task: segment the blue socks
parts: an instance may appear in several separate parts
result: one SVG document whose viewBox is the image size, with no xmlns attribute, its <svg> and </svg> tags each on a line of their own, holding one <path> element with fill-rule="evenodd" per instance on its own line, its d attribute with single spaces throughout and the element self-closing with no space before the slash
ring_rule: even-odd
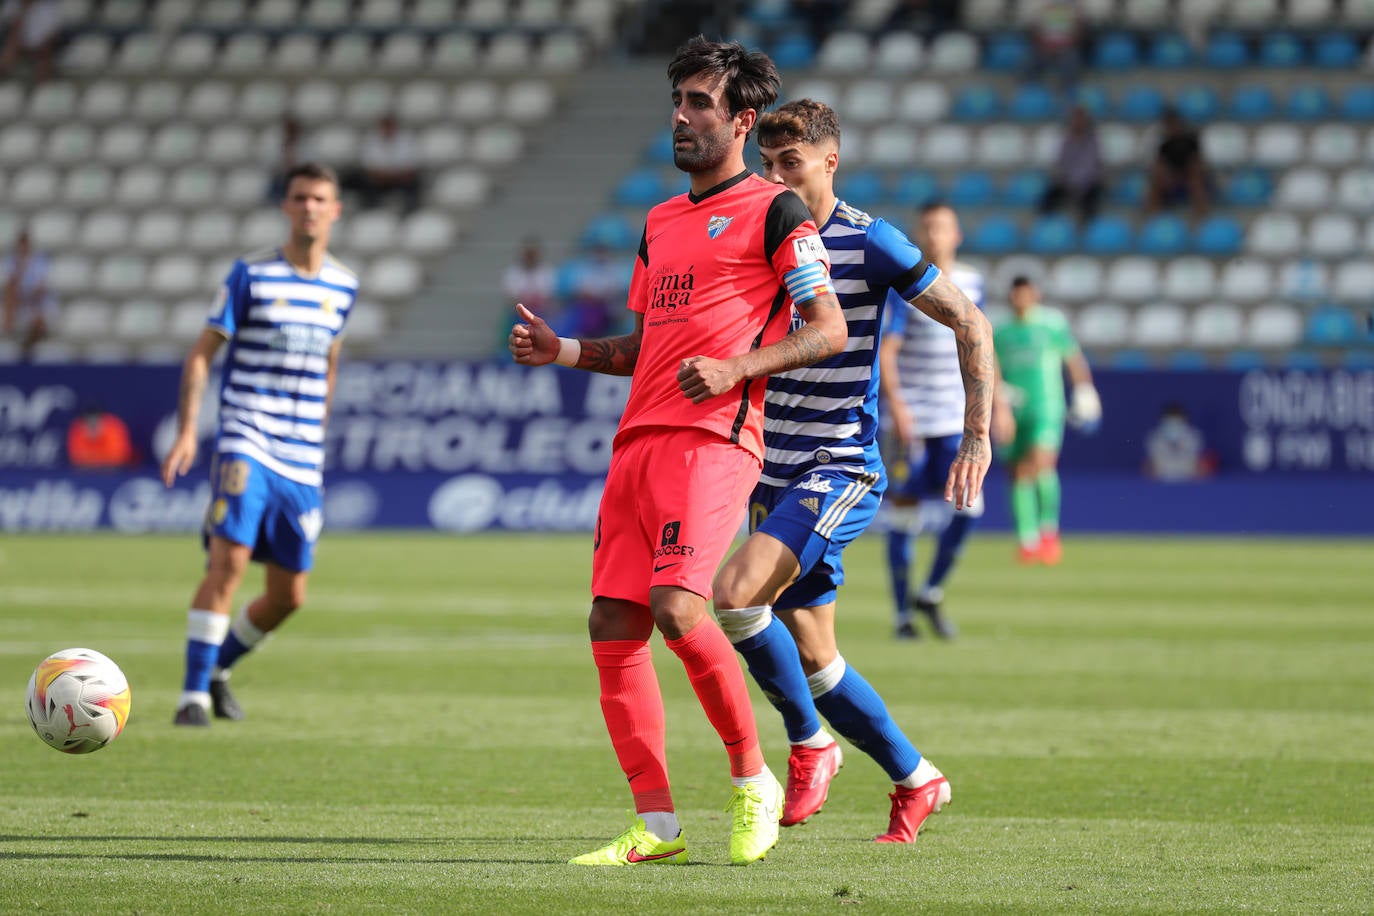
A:
<svg viewBox="0 0 1374 916">
<path fill-rule="evenodd" d="M 974 524 L 974 517 L 964 512 L 955 512 L 948 524 L 938 538 L 937 549 L 925 586 L 926 590 L 939 588 L 959 558 L 966 540 Z"/>
<path fill-rule="evenodd" d="M 738 652 L 743 656 L 749 671 L 772 705 L 781 713 L 789 741 L 798 744 L 816 734 L 821 728 L 794 639 L 784 623 L 775 617 L 767 605 L 749 608 L 717 611 L 722 627 Z"/>
<path fill-rule="evenodd" d="M 875 760 L 895 784 L 912 775 L 921 760 L 921 755 L 891 717 L 882 699 L 858 672 L 847 665 L 841 656 L 808 679 L 816 707 L 837 732 Z"/>
<path fill-rule="evenodd" d="M 907 529 L 893 529 L 888 532 L 886 545 L 891 587 L 896 614 L 896 619 L 900 622 L 908 620 L 911 614 L 908 607 L 909 587 L 909 571 L 913 558 L 912 537 Z"/>
</svg>

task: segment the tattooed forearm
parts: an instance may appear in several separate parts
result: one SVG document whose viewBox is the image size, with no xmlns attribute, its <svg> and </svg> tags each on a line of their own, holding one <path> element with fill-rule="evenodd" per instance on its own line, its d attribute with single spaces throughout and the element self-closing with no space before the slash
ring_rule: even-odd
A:
<svg viewBox="0 0 1374 916">
<path fill-rule="evenodd" d="M 749 353 L 742 363 L 745 378 L 759 378 L 815 364 L 843 350 L 848 339 L 848 330 L 843 311 L 834 295 L 827 293 L 810 300 L 798 309 L 806 323 L 776 343 Z"/>
<path fill-rule="evenodd" d="M 991 325 L 981 311 L 951 281 L 942 276 L 912 302 L 918 309 L 954 330 L 965 391 L 966 400 L 964 442 L 987 435 L 990 428 L 996 374 Z"/>
<path fill-rule="evenodd" d="M 581 341 L 581 351 L 577 364 L 577 368 L 604 374 L 626 376 L 633 374 L 640 350 L 641 338 L 636 334 Z"/>
</svg>

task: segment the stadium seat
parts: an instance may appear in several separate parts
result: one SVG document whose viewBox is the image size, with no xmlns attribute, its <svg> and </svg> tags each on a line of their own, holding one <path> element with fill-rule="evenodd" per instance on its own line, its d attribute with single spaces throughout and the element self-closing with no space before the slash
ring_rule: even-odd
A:
<svg viewBox="0 0 1374 916">
<path fill-rule="evenodd" d="M 1358 252 L 1360 241 L 1360 231 L 1355 219 L 1347 214 L 1339 213 L 1326 213 L 1315 216 L 1311 223 L 1307 235 L 1307 251 L 1314 256 L 1324 258 L 1334 258 L 1351 256 Z"/>
<path fill-rule="evenodd" d="M 128 85 L 122 82 L 99 82 L 89 85 L 81 97 L 79 108 L 81 122 L 103 124 L 115 122 L 125 117 L 129 108 L 130 91 Z"/>
<path fill-rule="evenodd" d="M 896 115 L 901 120 L 918 124 L 927 124 L 939 121 L 945 118 L 949 111 L 950 104 L 948 92 L 942 84 L 932 81 L 915 81 L 907 84 L 901 91 L 897 102 Z"/>
<path fill-rule="evenodd" d="M 985 31 L 1004 26 L 1008 20 L 1007 0 L 965 0 L 962 12 L 962 20 L 965 25 L 977 31 Z"/>
<path fill-rule="evenodd" d="M 33 244 L 40 249 L 51 250 L 66 250 L 72 248 L 72 244 L 76 240 L 83 221 L 78 219 L 77 213 L 72 210 L 56 208 L 46 208 L 33 213 L 29 219 L 28 227 Z"/>
<path fill-rule="evenodd" d="M 58 66 L 59 72 L 77 75 L 90 75 L 103 72 L 109 68 L 113 51 L 113 43 L 109 35 L 98 32 L 86 32 L 75 36 L 59 51 Z"/>
<path fill-rule="evenodd" d="M 994 254 L 1010 253 L 1021 247 L 1022 240 L 1020 230 L 1015 221 L 1005 216 L 992 216 L 977 223 L 970 232 L 965 233 L 965 249 L 971 253 Z"/>
<path fill-rule="evenodd" d="M 1252 147 L 1252 156 L 1255 164 L 1275 168 L 1287 168 L 1300 162 L 1304 155 L 1303 133 L 1295 125 L 1284 123 L 1268 123 L 1259 127 L 1254 135 Z"/>
<path fill-rule="evenodd" d="M 31 124 L 20 122 L 0 127 L 0 165 L 18 167 L 31 163 L 42 162 L 42 150 L 44 139 L 43 132 Z"/>
<path fill-rule="evenodd" d="M 1287 119 L 1303 121 L 1314 121 L 1332 117 L 1334 110 L 1334 105 L 1325 88 L 1318 85 L 1306 84 L 1293 87 L 1284 98 L 1282 113 Z"/>
<path fill-rule="evenodd" d="M 1026 131 L 1014 124 L 1001 123 L 988 126 L 978 131 L 974 161 L 978 166 L 999 170 L 1025 164 L 1028 160 Z M 948 163 L 952 165 L 967 165 L 971 163 Z"/>
<path fill-rule="evenodd" d="M 983 67 L 988 70 L 999 72 L 1018 73 L 1027 67 L 1031 59 L 1031 48 L 1026 36 L 1019 32 L 1002 32 L 991 35 L 986 41 L 983 56 Z"/>
<path fill-rule="evenodd" d="M 115 309 L 109 302 L 102 299 L 88 298 L 82 297 L 69 302 L 60 309 L 57 321 L 56 335 L 66 340 L 79 342 L 107 338 L 112 335 L 114 328 Z"/>
<path fill-rule="evenodd" d="M 1022 169 L 1011 174 L 1004 180 L 1001 198 L 1006 205 L 1019 208 L 1030 208 L 1038 206 L 1044 195 L 1047 184 L 1046 174 L 1041 169 Z"/>
<path fill-rule="evenodd" d="M 113 176 L 110 168 L 99 164 L 90 163 L 77 167 L 68 172 L 59 198 L 65 203 L 79 208 L 96 206 L 106 202 L 110 198 L 113 185 Z"/>
<path fill-rule="evenodd" d="M 1100 296 L 1103 284 L 1103 269 L 1101 259 L 1083 255 L 1074 255 L 1058 259 L 1051 268 L 1046 284 L 1046 290 L 1051 300 L 1075 303 L 1091 301 Z"/>
<path fill-rule="evenodd" d="M 940 189 L 938 181 L 931 173 L 923 171 L 903 171 L 898 176 L 891 195 L 893 202 L 906 207 L 918 208 L 934 201 L 940 197 Z"/>
<path fill-rule="evenodd" d="M 500 74 L 514 74 L 529 70 L 535 59 L 535 51 L 531 36 L 521 32 L 510 30 L 498 32 L 489 39 L 481 58 L 481 66 L 488 71 Z"/>
<path fill-rule="evenodd" d="M 1032 223 L 1026 239 L 1026 247 L 1033 253 L 1044 255 L 1056 255 L 1068 253 L 1076 248 L 1078 240 L 1077 224 L 1068 216 L 1055 214 L 1036 218 Z"/>
<path fill-rule="evenodd" d="M 560 19 L 560 10 L 562 3 L 558 0 L 522 0 L 515 9 L 515 22 L 523 26 L 530 26 L 538 28 L 548 28 L 558 24 Z"/>
<path fill-rule="evenodd" d="M 862 125 L 874 124 L 891 120 L 893 105 L 893 82 L 883 79 L 859 79 L 850 84 L 845 92 L 841 110 L 846 112 L 846 119 Z"/>
<path fill-rule="evenodd" d="M 1306 50 L 1301 40 L 1291 33 L 1279 31 L 1269 33 L 1261 37 L 1256 61 L 1260 66 L 1272 68 L 1287 68 L 1304 66 L 1306 62 Z"/>
<path fill-rule="evenodd" d="M 1134 346 L 1156 349 L 1177 347 L 1184 342 L 1187 324 L 1186 312 L 1180 305 L 1170 302 L 1151 302 L 1136 309 L 1129 335 L 1129 343 Z"/>
<path fill-rule="evenodd" d="M 1147 219 L 1141 226 L 1137 238 L 1137 249 L 1144 253 L 1154 255 L 1172 255 L 1182 253 L 1188 245 L 1188 227 L 1183 219 L 1172 214 L 1161 214 Z"/>
<path fill-rule="evenodd" d="M 1132 250 L 1134 243 L 1134 234 L 1132 224 L 1122 216 L 1108 214 L 1096 217 L 1088 223 L 1084 230 L 1082 241 L 1084 251 L 1096 255 L 1111 255 L 1124 254 Z"/>
<path fill-rule="evenodd" d="M 1240 168 L 1232 171 L 1221 181 L 1220 193 L 1221 201 L 1228 206 L 1249 207 L 1266 205 L 1272 192 L 1272 183 L 1266 170 L 1254 168 Z"/>
<path fill-rule="evenodd" d="M 1304 343 L 1314 346 L 1349 346 L 1362 342 L 1364 334 L 1351 311 L 1343 306 L 1327 303 L 1313 308 L 1307 315 L 1303 337 Z"/>
<path fill-rule="evenodd" d="M 1239 345 L 1242 340 L 1245 323 L 1243 311 L 1234 304 L 1226 302 L 1209 302 L 1194 309 L 1188 324 L 1186 343 L 1190 346 L 1211 349 L 1230 349 Z"/>
<path fill-rule="evenodd" d="M 56 82 L 50 81 L 35 87 L 30 94 L 28 109 L 28 118 L 41 125 L 47 125 L 66 122 L 73 119 L 77 111 L 78 96 L 75 86 L 69 82 Z"/>
<path fill-rule="evenodd" d="M 1172 300 L 1184 302 L 1197 302 L 1211 298 L 1215 295 L 1216 283 L 1216 271 L 1212 259 L 1197 255 L 1187 255 L 1170 260 L 1163 269 L 1162 287 L 1163 295 Z"/>
<path fill-rule="evenodd" d="M 393 247 L 399 234 L 400 220 L 397 214 L 388 209 L 378 208 L 359 212 L 342 224 L 347 229 L 343 234 L 347 250 L 364 255 L 376 254 Z"/>
<path fill-rule="evenodd" d="M 417 260 L 407 255 L 394 253 L 382 255 L 368 264 L 365 275 L 368 279 L 368 293 L 384 301 L 400 301 L 412 296 L 420 287 L 422 280 L 422 270 Z"/>
<path fill-rule="evenodd" d="M 1280 208 L 1308 212 L 1326 209 L 1332 201 L 1332 183 L 1327 170 L 1315 167 L 1301 167 L 1292 169 L 1281 178 L 1275 192 L 1274 201 Z"/>
<path fill-rule="evenodd" d="M 1220 298 L 1240 304 L 1258 302 L 1275 294 L 1274 278 L 1268 262 L 1251 258 L 1237 258 L 1226 263 L 1222 269 L 1219 282 L 1218 292 Z"/>
<path fill-rule="evenodd" d="M 1110 299 L 1131 302 L 1145 301 L 1156 298 L 1159 294 L 1160 283 L 1159 270 L 1156 258 L 1137 255 L 1131 255 L 1114 260 L 1108 267 L 1104 292 Z"/>
<path fill-rule="evenodd" d="M 617 184 L 612 198 L 617 205 L 627 206 L 651 207 L 665 199 L 664 188 L 660 170 L 654 167 L 645 167 L 630 172 L 623 176 Z"/>
<path fill-rule="evenodd" d="M 1218 168 L 1227 169 L 1242 165 L 1249 161 L 1249 130 L 1240 124 L 1228 121 L 1209 124 L 1202 128 L 1200 137 L 1204 154 L 1209 164 Z"/>
<path fill-rule="evenodd" d="M 381 31 L 392 30 L 404 24 L 405 20 L 404 0 L 364 0 L 357 14 L 358 23 L 375 30 Z"/>
<path fill-rule="evenodd" d="M 1192 65 L 1195 57 L 1192 45 L 1184 36 L 1174 31 L 1163 31 L 1155 35 L 1150 43 L 1146 58 L 1147 63 L 1152 67 L 1159 69 L 1176 69 Z"/>
<path fill-rule="evenodd" d="M 1086 306 L 1077 312 L 1073 325 L 1075 336 L 1081 345 L 1087 347 L 1119 347 L 1127 342 L 1131 328 L 1131 319 L 1130 312 L 1124 305 L 1114 302 L 1098 302 Z"/>
<path fill-rule="evenodd" d="M 1194 233 L 1194 248 L 1200 253 L 1216 257 L 1227 257 L 1238 253 L 1244 240 L 1244 233 L 1240 224 L 1233 218 L 1223 215 L 1215 215 L 1208 218 L 1198 225 Z"/>
<path fill-rule="evenodd" d="M 1367 121 L 1374 120 L 1374 85 L 1357 83 L 1347 87 L 1341 96 L 1340 107 L 1342 116 L 1349 119 Z"/>
<path fill-rule="evenodd" d="M 1272 349 L 1292 346 L 1303 339 L 1303 315 L 1297 307 L 1283 302 L 1266 302 L 1250 310 L 1250 320 L 1245 332 L 1245 341 L 1248 345 Z"/>
<path fill-rule="evenodd" d="M 513 125 L 505 123 L 490 123 L 477 128 L 471 135 L 470 157 L 477 162 L 490 165 L 503 165 L 514 161 L 521 153 L 524 142 L 524 137 L 520 130 Z"/>
<path fill-rule="evenodd" d="M 932 72 L 938 74 L 958 74 L 973 70 L 978 64 L 979 48 L 977 39 L 971 34 L 961 31 L 948 31 L 940 34 L 932 40 L 929 50 L 928 64 Z"/>
<path fill-rule="evenodd" d="M 1152 122 L 1158 120 L 1165 107 L 1165 100 L 1160 91 L 1152 86 L 1141 84 L 1132 84 L 1122 94 L 1115 108 L 1116 115 L 1123 120 L 1133 122 Z"/>
<path fill-rule="evenodd" d="M 336 35 L 330 42 L 327 49 L 322 53 L 321 70 L 326 73 L 341 77 L 365 74 L 372 70 L 373 46 L 371 37 L 363 33 L 354 32 Z"/>
<path fill-rule="evenodd" d="M 1094 66 L 1102 70 L 1126 70 L 1140 66 L 1139 54 L 1135 36 L 1127 32 L 1109 32 L 1097 38 L 1093 45 L 1091 58 Z"/>
<path fill-rule="evenodd" d="M 994 183 L 991 175 L 983 171 L 965 171 L 957 174 L 951 182 L 947 190 L 948 202 L 957 208 L 988 206 L 993 202 L 995 195 Z"/>
<path fill-rule="evenodd" d="M 81 223 L 79 234 L 74 231 L 63 240 L 62 244 L 70 245 L 74 240 L 80 248 L 95 253 L 107 254 L 127 245 L 131 235 L 131 221 L 129 215 L 122 210 L 98 210 L 88 215 Z M 45 247 L 52 243 L 47 241 L 39 241 Z"/>
<path fill-rule="evenodd" d="M 922 157 L 924 163 L 931 166 L 952 167 L 963 166 L 971 160 L 972 146 L 968 130 L 960 125 L 943 124 L 934 126 L 924 133 L 923 140 L 912 152 Z"/>
<path fill-rule="evenodd" d="M 1359 305 L 1367 306 L 1370 299 L 1370 290 L 1374 288 L 1374 260 L 1355 260 L 1338 263 L 1334 272 L 1330 292 L 1331 296 L 1335 301 L 1352 306 Z"/>
<path fill-rule="evenodd" d="M 850 75 L 867 69 L 871 59 L 869 37 L 863 33 L 851 30 L 839 30 L 826 36 L 816 54 L 816 70 L 825 73 L 835 73 Z"/>
<path fill-rule="evenodd" d="M 581 34 L 569 31 L 563 31 L 546 35 L 535 53 L 535 69 L 542 75 L 559 75 L 576 73 L 586 63 L 589 52 Z"/>
<path fill-rule="evenodd" d="M 95 132 L 90 126 L 80 123 L 58 125 L 48 135 L 44 154 L 48 162 L 58 165 L 69 166 L 89 160 L 95 153 Z"/>
<path fill-rule="evenodd" d="M 1289 0 L 1287 12 L 1288 20 L 1292 25 L 1300 27 L 1308 27 L 1322 25 L 1336 20 L 1337 16 L 1336 5 L 1336 0 Z"/>
<path fill-rule="evenodd" d="M 271 208 L 262 208 L 251 212 L 244 216 L 237 229 L 238 235 L 235 248 L 245 252 L 258 250 L 278 244 L 282 229 L 282 216 L 279 210 Z"/>
<path fill-rule="evenodd" d="M 191 255 L 178 253 L 162 255 L 154 261 L 149 272 L 147 289 L 154 295 L 166 299 L 189 295 L 202 288 L 202 265 L 199 259 Z"/>
<path fill-rule="evenodd" d="M 343 118 L 356 124 L 373 124 L 384 115 L 394 113 L 394 104 L 392 88 L 389 83 L 376 79 L 363 79 L 348 85 L 343 95 L 341 114 Z"/>
<path fill-rule="evenodd" d="M 993 120 L 1000 112 L 1001 104 L 996 90 L 986 84 L 971 84 L 963 87 L 956 93 L 950 113 L 956 120 L 979 122 Z"/>
<path fill-rule="evenodd" d="M 160 71 L 165 57 L 165 40 L 162 35 L 154 32 L 137 32 L 127 36 L 120 45 L 111 66 L 112 72 L 124 76 L 146 76 Z"/>
<path fill-rule="evenodd" d="M 158 202 L 165 202 L 166 190 L 166 177 L 162 169 L 155 166 L 144 164 L 137 164 L 124 169 L 116 183 L 114 198 L 120 204 L 131 207 L 143 207 Z"/>
<path fill-rule="evenodd" d="M 430 59 L 425 37 L 411 32 L 395 31 L 382 37 L 373 56 L 373 66 L 378 72 L 391 75 L 405 74 L 424 70 L 428 66 Z M 449 74 L 470 68 L 463 65 L 464 49 L 460 47 L 447 47 L 446 52 L 450 57 L 438 68 Z M 475 55 L 475 49 L 468 48 L 467 52 Z"/>
<path fill-rule="evenodd" d="M 166 70 L 175 73 L 190 75 L 201 75 L 212 70 L 215 66 L 217 53 L 217 43 L 213 35 L 202 32 L 187 32 L 177 35 L 167 46 L 164 64 Z M 173 4 L 161 4 L 168 7 Z"/>
<path fill-rule="evenodd" d="M 475 34 L 467 30 L 447 31 L 435 39 L 433 51 L 429 56 L 429 68 L 436 75 L 453 75 L 463 73 L 471 73 L 477 69 L 480 56 L 480 48 Z"/>
<path fill-rule="evenodd" d="M 115 254 L 104 257 L 98 261 L 93 279 L 94 287 L 104 293 L 116 296 L 138 294 L 143 292 L 147 284 L 148 275 L 147 262 L 140 256 L 128 254 Z"/>
<path fill-rule="evenodd" d="M 926 57 L 925 49 L 920 39 L 915 34 L 901 30 L 894 30 L 880 36 L 876 42 L 873 55 L 873 66 L 877 72 L 897 76 L 903 76 L 917 72 L 924 65 Z"/>
<path fill-rule="evenodd" d="M 546 79 L 525 79 L 514 81 L 506 87 L 504 105 L 506 116 L 511 120 L 519 124 L 527 124 L 543 120 L 552 114 L 556 101 L 553 89 Z"/>
<path fill-rule="evenodd" d="M 1032 83 L 1024 83 L 1014 90 L 1007 105 L 1007 114 L 1014 120 L 1025 122 L 1045 121 L 1060 116 L 1060 106 L 1058 97 L 1042 84 Z"/>
<path fill-rule="evenodd" d="M 195 213 L 188 219 L 182 241 L 194 251 L 202 254 L 228 250 L 234 247 L 238 228 L 236 218 L 231 214 L 224 212 L 210 211 Z"/>
<path fill-rule="evenodd" d="M 1099 120 L 1109 115 L 1111 106 L 1111 100 L 1106 90 L 1101 85 L 1080 85 L 1073 91 L 1072 102 L 1084 108 L 1091 117 Z"/>
<path fill-rule="evenodd" d="M 837 195 L 842 199 L 862 209 L 873 208 L 883 203 L 887 197 L 883 177 L 879 172 L 869 169 L 857 169 L 847 173 L 841 172 L 837 177 L 836 187 Z"/>
<path fill-rule="evenodd" d="M 1360 156 L 1360 136 L 1355 127 L 1345 123 L 1334 122 L 1320 124 L 1314 127 L 1308 139 L 1308 159 L 1312 164 L 1330 168 L 1344 166 L 1354 163 Z"/>
<path fill-rule="evenodd" d="M 134 247 L 145 254 L 158 253 L 174 249 L 186 243 L 184 232 L 185 225 L 180 213 L 172 210 L 158 209 L 143 212 L 139 214 L 131 234 L 126 232 L 122 241 L 126 244 L 131 237 Z"/>
<path fill-rule="evenodd" d="M 1355 40 L 1350 34 L 1342 32 L 1329 32 L 1318 37 L 1313 44 L 1312 62 L 1315 66 L 1330 69 L 1344 69 L 1357 66 L 1359 62 L 1360 50 Z"/>
<path fill-rule="evenodd" d="M 811 37 L 807 32 L 797 29 L 789 29 L 773 41 L 770 51 L 775 64 L 784 70 L 799 70 L 808 68 L 813 64 L 815 57 L 815 46 Z"/>
<path fill-rule="evenodd" d="M 602 246 L 621 251 L 633 249 L 639 242 L 642 233 L 639 227 L 631 225 L 626 218 L 617 213 L 605 212 L 592 218 L 580 236 L 579 243 L 584 247 Z"/>
<path fill-rule="evenodd" d="M 487 199 L 489 188 L 489 180 L 486 174 L 481 170 L 463 166 L 447 168 L 436 177 L 431 192 L 431 200 L 435 205 L 452 209 L 464 209 L 477 206 Z"/>
<path fill-rule="evenodd" d="M 1250 53 L 1248 45 L 1244 37 L 1233 31 L 1216 31 L 1209 36 L 1203 52 L 1203 62 L 1208 68 L 1221 70 L 1236 69 L 1246 66 L 1250 60 Z"/>
<path fill-rule="evenodd" d="M 794 98 L 807 98 L 822 102 L 833 107 L 841 106 L 844 102 L 844 91 L 845 87 L 833 79 L 812 76 L 799 79 L 788 93 Z"/>
<path fill-rule="evenodd" d="M 1276 116 L 1277 108 L 1273 93 L 1266 84 L 1249 83 L 1238 86 L 1232 94 L 1227 114 L 1242 122 L 1257 122 L 1270 120 Z"/>
<path fill-rule="evenodd" d="M 419 210 L 405 217 L 400 234 L 401 245 L 404 250 L 421 254 L 438 254 L 449 250 L 456 235 L 457 227 L 454 219 L 446 213 L 436 210 Z"/>
<path fill-rule="evenodd" d="M 499 85 L 489 79 L 475 80 L 465 80 L 458 85 L 451 96 L 450 111 L 454 118 L 465 123 L 486 122 L 498 117 L 501 100 L 501 91 Z"/>
<path fill-rule="evenodd" d="M 1352 212 L 1364 214 L 1374 212 L 1374 169 L 1360 166 L 1343 169 L 1338 180 L 1335 195 L 1342 209 Z"/>
<path fill-rule="evenodd" d="M 1216 119 L 1220 111 L 1220 103 L 1216 91 L 1209 86 L 1192 84 L 1180 90 L 1174 100 L 1174 106 L 1184 119 L 1196 123 L 1206 123 Z"/>
</svg>

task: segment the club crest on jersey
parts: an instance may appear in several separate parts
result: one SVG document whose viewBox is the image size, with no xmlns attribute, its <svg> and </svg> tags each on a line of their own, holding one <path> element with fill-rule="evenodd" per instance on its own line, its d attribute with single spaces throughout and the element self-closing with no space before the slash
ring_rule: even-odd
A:
<svg viewBox="0 0 1374 916">
<path fill-rule="evenodd" d="M 713 240 L 717 238 L 732 222 L 735 217 L 715 216 L 714 215 L 709 218 L 707 229 L 709 238 Z"/>
<path fill-rule="evenodd" d="M 833 491 L 831 484 L 818 473 L 813 473 L 811 476 L 797 485 L 797 489 L 820 493 L 829 493 Z"/>
</svg>

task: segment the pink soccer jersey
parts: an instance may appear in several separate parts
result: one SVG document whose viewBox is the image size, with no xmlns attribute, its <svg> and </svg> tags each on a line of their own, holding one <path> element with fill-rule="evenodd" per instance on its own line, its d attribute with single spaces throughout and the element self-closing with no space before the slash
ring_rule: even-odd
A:
<svg viewBox="0 0 1374 916">
<path fill-rule="evenodd" d="M 683 359 L 700 355 L 723 360 L 781 340 L 789 329 L 793 307 L 783 278 L 790 270 L 815 261 L 829 266 L 825 249 L 807 208 L 793 192 L 746 171 L 698 197 L 685 193 L 656 206 L 649 212 L 630 288 L 629 308 L 644 315 L 643 339 L 618 437 L 644 427 L 695 428 L 710 431 L 743 447 L 762 459 L 762 406 L 766 379 L 747 380 L 731 391 L 694 405 L 678 388 L 677 373 Z"/>
</svg>

